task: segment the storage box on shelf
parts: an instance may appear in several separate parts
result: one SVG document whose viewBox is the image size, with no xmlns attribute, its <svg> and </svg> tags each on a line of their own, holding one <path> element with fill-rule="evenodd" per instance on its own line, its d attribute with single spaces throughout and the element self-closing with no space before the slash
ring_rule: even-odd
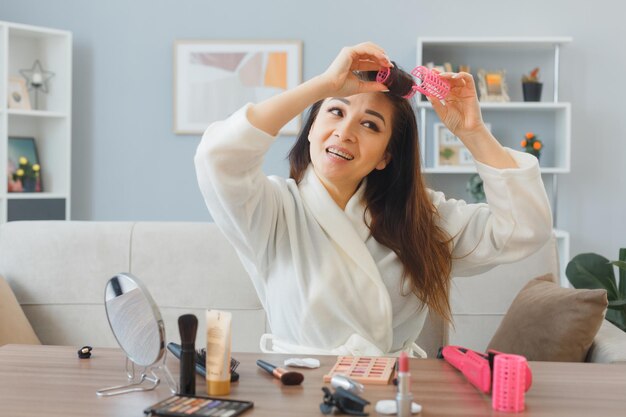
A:
<svg viewBox="0 0 626 417">
<path fill-rule="evenodd" d="M 492 132 L 504 146 L 521 150 L 520 144 L 526 132 L 534 132 L 543 143 L 540 160 L 541 171 L 551 200 L 555 225 L 557 224 L 556 209 L 558 201 L 558 174 L 568 173 L 570 169 L 571 125 L 571 104 L 559 101 L 559 71 L 561 47 L 573 40 L 569 37 L 422 37 L 417 39 L 417 65 L 425 65 L 432 62 L 436 65 L 450 63 L 456 72 L 460 65 L 467 66 L 477 82 L 478 70 L 495 71 L 504 71 L 510 102 L 481 102 L 481 109 L 485 122 L 489 124 Z M 451 166 L 438 163 L 440 150 L 436 143 L 434 126 L 439 120 L 428 101 L 418 96 L 418 114 L 420 122 L 420 143 L 422 151 L 423 171 L 428 174 L 429 182 L 452 197 L 469 199 L 464 185 L 475 171 L 475 166 Z M 540 68 L 540 80 L 543 84 L 542 99 L 538 102 L 523 102 L 522 77 L 536 67 Z M 564 271 L 569 255 L 569 236 L 566 231 L 555 230 L 559 251 L 562 284 L 567 285 Z M 463 174 L 459 175 L 444 175 L 440 174 Z"/>
<path fill-rule="evenodd" d="M 58 219 L 69 219 L 71 202 L 71 110 L 72 34 L 66 31 L 6 22 L 0 22 L 0 94 L 3 98 L 0 103 L 0 172 L 5 173 L 5 177 L 0 183 L 0 222 L 16 220 Z M 42 192 L 9 192 L 7 185 L 9 137 L 31 137 L 35 139 L 41 170 Z M 47 93 L 29 91 L 31 109 L 10 108 L 7 104 L 8 84 L 11 77 L 23 78 L 19 71 L 32 69 L 37 60 L 45 70 L 55 74 L 47 80 Z"/>
</svg>

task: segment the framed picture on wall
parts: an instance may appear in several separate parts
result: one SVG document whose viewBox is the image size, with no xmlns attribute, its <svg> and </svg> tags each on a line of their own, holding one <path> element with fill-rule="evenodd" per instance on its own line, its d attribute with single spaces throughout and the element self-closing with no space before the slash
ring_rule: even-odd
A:
<svg viewBox="0 0 626 417">
<path fill-rule="evenodd" d="M 480 95 L 480 102 L 509 102 L 508 89 L 505 79 L 505 70 L 493 71 L 488 71 L 483 69 L 479 69 L 477 74 L 478 76 L 478 87 Z"/>
<path fill-rule="evenodd" d="M 35 138 L 29 137 L 8 137 L 8 165 L 7 169 L 8 181 L 8 192 L 40 192 L 43 190 L 41 177 L 41 168 Z"/>
<path fill-rule="evenodd" d="M 19 77 L 9 77 L 8 88 L 8 108 L 10 109 L 31 110 L 31 106 L 29 96 L 27 89 L 26 83 L 24 79 Z"/>
<path fill-rule="evenodd" d="M 443 123 L 434 123 L 434 168 L 446 167 L 455 168 L 474 167 L 474 160 L 471 154 L 459 138 L 454 135 Z M 491 124 L 485 123 L 486 127 L 491 131 Z"/>
<path fill-rule="evenodd" d="M 175 41 L 174 53 L 174 133 L 195 135 L 202 134 L 211 123 L 226 118 L 248 102 L 258 102 L 298 85 L 302 80 L 302 43 L 298 41 L 196 41 Z M 279 133 L 285 135 L 294 135 L 300 130 L 301 119 L 297 117 L 289 122 Z"/>
</svg>

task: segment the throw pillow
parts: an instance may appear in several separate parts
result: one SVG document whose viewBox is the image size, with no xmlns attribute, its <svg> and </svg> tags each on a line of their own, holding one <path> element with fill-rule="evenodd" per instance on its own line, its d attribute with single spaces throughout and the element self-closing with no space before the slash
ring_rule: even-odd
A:
<svg viewBox="0 0 626 417">
<path fill-rule="evenodd" d="M 9 285 L 0 275 L 0 346 L 8 343 L 25 344 L 41 344 L 33 330 L 14 294 Z"/>
<path fill-rule="evenodd" d="M 540 361 L 555 361 L 580 362 L 584 361 L 592 342 L 602 323 L 608 303 L 606 290 L 600 289 L 589 290 L 585 289 L 562 288 L 555 283 L 551 273 L 531 280 L 517 295 L 489 344 L 488 348 L 507 353 L 523 355 L 529 360 Z"/>
</svg>

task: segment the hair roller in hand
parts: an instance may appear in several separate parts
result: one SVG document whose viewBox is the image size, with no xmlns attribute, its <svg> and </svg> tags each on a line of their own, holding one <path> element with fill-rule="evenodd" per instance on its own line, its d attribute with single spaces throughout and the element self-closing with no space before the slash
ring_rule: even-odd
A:
<svg viewBox="0 0 626 417">
<path fill-rule="evenodd" d="M 435 72 L 423 66 L 418 66 L 410 72 L 417 80 L 414 89 L 427 96 L 432 96 L 437 98 L 440 100 L 444 100 L 450 91 L 450 86 L 449 82 L 441 77 Z"/>
</svg>

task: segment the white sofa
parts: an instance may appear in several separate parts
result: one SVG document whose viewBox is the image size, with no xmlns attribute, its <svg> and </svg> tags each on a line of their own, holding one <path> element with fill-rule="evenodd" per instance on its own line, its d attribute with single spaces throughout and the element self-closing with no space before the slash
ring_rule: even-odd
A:
<svg viewBox="0 0 626 417">
<path fill-rule="evenodd" d="M 105 283 L 118 272 L 129 272 L 141 279 L 148 288 L 159 307 L 165 323 L 168 342 L 180 340 L 176 325 L 179 314 L 194 313 L 200 321 L 198 329 L 204 329 L 204 311 L 208 308 L 229 310 L 233 313 L 233 350 L 238 351 L 259 351 L 259 336 L 270 331 L 265 314 L 249 279 L 233 249 L 215 225 L 210 223 L 166 222 L 132 222 L 27 221 L 6 223 L 0 226 L 0 273 L 8 282 L 40 341 L 45 344 L 70 345 L 117 346 L 108 325 L 103 304 Z M 418 342 L 432 357 L 441 344 L 456 344 L 483 351 L 513 299 L 529 279 L 551 271 L 558 277 L 558 264 L 555 244 L 552 240 L 541 250 L 524 261 L 499 267 L 479 277 L 454 279 L 451 298 L 455 327 L 450 329 L 434 316 L 429 320 Z M 626 333 L 605 322 L 592 348 L 590 360 L 606 362 L 626 361 Z M 205 344 L 205 335 L 199 331 L 197 344 Z"/>
</svg>

